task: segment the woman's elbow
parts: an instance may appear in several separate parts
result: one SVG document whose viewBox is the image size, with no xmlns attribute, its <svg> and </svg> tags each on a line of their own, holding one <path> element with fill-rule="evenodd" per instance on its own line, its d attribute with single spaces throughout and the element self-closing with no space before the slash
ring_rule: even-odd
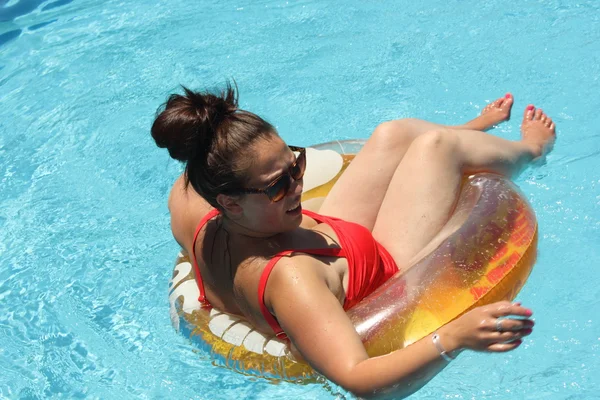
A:
<svg viewBox="0 0 600 400">
<path fill-rule="evenodd" d="M 358 385 L 349 385 L 343 387 L 350 392 L 355 396 L 361 399 L 375 400 L 392 399 L 402 399 L 409 396 L 412 392 L 408 393 L 398 387 L 378 388 L 373 388 L 368 386 Z"/>
<path fill-rule="evenodd" d="M 387 399 L 391 392 L 394 392 L 394 399 L 399 398 L 403 398 L 404 396 L 399 395 L 394 388 L 388 388 L 378 387 L 371 381 L 366 379 L 349 375 L 336 383 L 357 397 L 363 399 Z"/>
<path fill-rule="evenodd" d="M 351 393 L 357 397 L 363 399 L 376 399 L 378 398 L 377 394 L 378 390 L 377 389 L 359 382 L 345 382 L 340 384 L 343 388 Z"/>
<path fill-rule="evenodd" d="M 358 387 L 352 388 L 346 388 L 346 390 L 350 391 L 352 394 L 361 399 L 376 400 L 394 399 L 395 400 L 399 399 L 403 399 L 409 396 L 415 392 L 414 390 L 405 390 L 408 388 L 401 388 L 400 385 L 395 385 L 390 387 L 384 388 Z"/>
<path fill-rule="evenodd" d="M 416 387 L 410 387 L 413 385 L 404 385 L 400 383 L 388 386 L 378 386 L 373 380 L 349 375 L 342 382 L 338 382 L 339 385 L 359 398 L 364 399 L 375 399 L 379 400 L 384 399 L 402 399 L 409 396 L 418 390 L 423 385 Z"/>
</svg>

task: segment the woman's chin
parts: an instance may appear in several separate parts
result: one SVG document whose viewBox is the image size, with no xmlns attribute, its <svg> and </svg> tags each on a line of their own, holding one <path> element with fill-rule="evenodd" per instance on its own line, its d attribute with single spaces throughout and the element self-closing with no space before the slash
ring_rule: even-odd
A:
<svg viewBox="0 0 600 400">
<path fill-rule="evenodd" d="M 299 227 L 302 221 L 302 206 L 300 205 L 294 209 L 289 211 L 285 211 L 284 224 L 286 231 L 290 231 L 295 229 Z"/>
</svg>

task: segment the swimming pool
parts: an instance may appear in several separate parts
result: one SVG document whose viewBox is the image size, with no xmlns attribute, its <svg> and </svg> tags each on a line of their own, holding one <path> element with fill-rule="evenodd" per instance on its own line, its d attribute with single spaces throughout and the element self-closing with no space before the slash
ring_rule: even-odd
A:
<svg viewBox="0 0 600 400">
<path fill-rule="evenodd" d="M 575 3 L 564 0 L 509 2 L 503 1 L 337 2 L 255 0 L 190 2 L 182 0 L 133 2 L 75 0 L 1 0 L 0 13 L 0 398 L 258 398 L 342 398 L 348 394 L 333 385 L 275 385 L 211 366 L 208 356 L 198 352 L 171 327 L 168 313 L 167 286 L 177 246 L 170 234 L 166 200 L 170 186 L 182 168 L 153 144 L 148 131 L 156 108 L 180 83 L 196 88 L 218 85 L 233 76 L 240 87 L 242 106 L 268 118 L 290 144 L 305 145 L 337 139 L 365 138 L 378 123 L 390 118 L 421 117 L 453 125 L 476 115 L 485 102 L 511 91 L 517 99 L 512 120 L 495 131 L 504 138 L 517 138 L 522 111 L 529 101 L 543 108 L 558 124 L 559 139 L 546 164 L 526 171 L 517 181 L 537 211 L 540 227 L 539 260 L 519 299 L 534 310 L 537 324 L 533 335 L 515 352 L 505 355 L 465 353 L 414 397 L 419 398 L 500 399 L 510 398 L 579 399 L 596 398 L 600 389 L 600 288 L 600 96 L 600 3 L 590 0 Z"/>
</svg>

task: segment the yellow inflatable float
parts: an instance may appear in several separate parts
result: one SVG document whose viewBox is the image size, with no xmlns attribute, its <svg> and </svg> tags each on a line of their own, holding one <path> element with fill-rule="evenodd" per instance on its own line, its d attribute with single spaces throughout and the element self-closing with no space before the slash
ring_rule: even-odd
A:
<svg viewBox="0 0 600 400">
<path fill-rule="evenodd" d="M 478 174 L 466 178 L 454 212 L 448 223 L 423 253 L 421 260 L 404 273 L 400 272 L 353 308 L 348 313 L 370 356 L 378 356 L 404 347 L 430 334 L 440 327 L 475 307 L 502 300 L 514 300 L 529 275 L 535 261 L 537 238 L 537 224 L 533 210 L 515 185 L 501 176 L 489 174 Z M 188 256 L 180 253 L 177 258 L 169 288 L 172 325 L 203 349 L 210 353 L 215 363 L 242 373 L 267 378 L 303 383 L 319 379 L 319 375 L 307 364 L 294 360 L 286 342 L 278 340 L 274 335 L 258 332 L 242 318 L 202 307 L 198 301 L 199 292 Z M 323 199 L 363 145 L 362 139 L 325 143 L 307 149 L 307 168 L 304 181 L 303 207 L 317 211 Z"/>
</svg>

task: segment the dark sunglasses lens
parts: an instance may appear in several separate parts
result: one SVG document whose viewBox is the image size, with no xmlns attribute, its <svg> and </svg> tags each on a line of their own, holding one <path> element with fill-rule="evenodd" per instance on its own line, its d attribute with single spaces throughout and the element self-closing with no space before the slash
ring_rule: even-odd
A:
<svg viewBox="0 0 600 400">
<path fill-rule="evenodd" d="M 302 178 L 304 174 L 306 166 L 306 156 L 305 152 L 301 152 L 297 159 L 296 163 L 290 171 L 294 180 L 298 180 Z"/>
<path fill-rule="evenodd" d="M 270 198 L 272 202 L 277 202 L 283 199 L 289 190 L 290 186 L 290 180 L 288 175 L 284 174 L 270 187 L 267 190 L 267 194 L 269 198 Z"/>
</svg>

